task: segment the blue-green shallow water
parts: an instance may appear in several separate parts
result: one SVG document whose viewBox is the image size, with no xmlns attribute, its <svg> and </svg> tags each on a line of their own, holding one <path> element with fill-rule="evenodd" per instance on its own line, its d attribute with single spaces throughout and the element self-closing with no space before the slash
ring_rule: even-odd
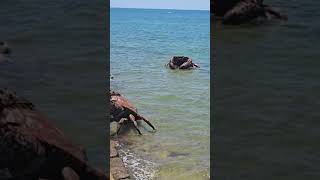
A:
<svg viewBox="0 0 320 180">
<path fill-rule="evenodd" d="M 319 47 L 320 43 L 319 1 L 308 0 L 304 1 L 296 1 L 266 0 L 265 3 L 280 8 L 287 13 L 289 20 L 283 23 L 278 22 L 257 26 L 244 25 L 235 27 L 216 24 L 214 43 L 216 50 L 216 75 L 213 106 L 214 114 L 213 118 L 214 124 L 214 158 L 213 171 L 216 172 L 214 178 L 219 179 L 279 179 L 283 180 L 304 179 L 319 179 L 320 174 L 319 167 L 320 154 L 319 137 L 319 120 L 320 88 L 319 84 L 320 76 L 320 54 Z"/>
<path fill-rule="evenodd" d="M 0 64 L 0 87 L 8 87 L 14 89 L 20 95 L 33 102 L 39 110 L 46 114 L 72 141 L 85 147 L 87 151 L 89 161 L 94 165 L 105 168 L 107 162 L 106 153 L 106 101 L 101 97 L 105 97 L 106 81 L 105 71 L 106 67 L 106 52 L 105 48 L 106 40 L 104 35 L 106 31 L 106 2 L 100 1 L 84 1 L 64 0 L 46 1 L 38 0 L 20 1 L 2 0 L 0 11 L 0 40 L 7 41 L 12 48 L 12 62 Z"/>
<path fill-rule="evenodd" d="M 152 162 L 154 169 L 153 175 L 143 177 L 158 179 L 208 179 L 209 175 L 210 129 L 210 95 L 209 91 L 210 83 L 210 18 L 209 11 L 154 10 L 148 9 L 111 9 L 111 60 L 110 69 L 114 79 L 111 83 L 111 88 L 117 90 L 133 102 L 141 114 L 150 119 L 157 129 L 156 133 L 149 132 L 150 128 L 145 123 L 141 122 L 143 136 L 139 136 L 134 129 L 124 132 L 120 136 L 124 141 L 130 143 L 125 146 L 137 156 Z M 164 66 L 172 55 L 182 55 L 192 57 L 195 63 L 199 64 L 202 68 L 192 71 L 182 71 L 166 69 Z"/>
</svg>

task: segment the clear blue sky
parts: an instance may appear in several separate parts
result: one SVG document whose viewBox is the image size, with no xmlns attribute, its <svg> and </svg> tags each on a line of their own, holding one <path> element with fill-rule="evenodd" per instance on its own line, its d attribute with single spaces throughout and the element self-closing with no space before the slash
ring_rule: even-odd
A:
<svg viewBox="0 0 320 180">
<path fill-rule="evenodd" d="M 130 8 L 143 8 L 162 9 L 180 9 L 205 10 L 209 10 L 210 8 L 210 0 L 110 0 L 110 5 L 111 7 Z"/>
</svg>

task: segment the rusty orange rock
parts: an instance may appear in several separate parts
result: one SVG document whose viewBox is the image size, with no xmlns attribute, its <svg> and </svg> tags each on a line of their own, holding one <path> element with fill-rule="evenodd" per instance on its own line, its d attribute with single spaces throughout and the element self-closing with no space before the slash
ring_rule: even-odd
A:
<svg viewBox="0 0 320 180">
<path fill-rule="evenodd" d="M 106 179 L 106 176 L 100 171 L 90 166 L 87 161 L 83 148 L 76 145 L 64 135 L 64 133 L 52 124 L 45 115 L 36 110 L 33 104 L 27 100 L 18 96 L 12 91 L 5 89 L 0 89 L 0 169 L 8 169 L 12 176 L 16 178 L 39 179 L 39 178 L 52 179 L 63 179 L 62 174 L 63 167 L 70 167 L 76 172 L 81 179 L 95 179 L 99 180 Z"/>
</svg>

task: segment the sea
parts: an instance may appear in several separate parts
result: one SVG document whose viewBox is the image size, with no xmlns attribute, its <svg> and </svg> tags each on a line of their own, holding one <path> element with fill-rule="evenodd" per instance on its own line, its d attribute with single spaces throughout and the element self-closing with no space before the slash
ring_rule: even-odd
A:
<svg viewBox="0 0 320 180">
<path fill-rule="evenodd" d="M 96 0 L 91 1 L 79 0 L 60 0 L 50 1 L 34 0 L 24 1 L 2 0 L 0 11 L 0 41 L 6 41 L 11 48 L 12 52 L 10 62 L 0 63 L 0 87 L 12 89 L 19 95 L 34 103 L 36 108 L 44 114 L 75 143 L 85 147 L 90 164 L 107 172 L 107 138 L 107 119 L 106 115 L 107 101 L 106 95 L 108 87 L 106 82 L 107 76 L 106 72 L 107 64 L 107 41 L 106 37 L 107 29 L 107 2 Z"/>
<path fill-rule="evenodd" d="M 158 131 L 153 132 L 151 128 L 143 122 L 138 123 L 143 135 L 139 135 L 132 125 L 128 124 L 127 128 L 121 130 L 118 136 L 121 147 L 121 156 L 125 164 L 132 173 L 133 179 L 170 179 L 174 180 L 191 179 L 209 179 L 210 175 L 210 12 L 199 10 L 141 9 L 111 8 L 110 15 L 110 56 L 111 88 L 119 92 L 133 103 L 137 108 L 139 113 L 151 121 Z M 200 64 L 200 69 L 187 71 L 166 69 L 165 65 L 172 56 L 187 56 L 193 59 L 194 63 Z"/>
<path fill-rule="evenodd" d="M 219 21 L 212 22 L 214 32 L 212 38 L 216 55 L 214 71 L 215 76 L 213 88 L 214 94 L 212 104 L 213 120 L 213 170 L 215 179 L 279 179 L 284 180 L 319 179 L 320 148 L 319 141 L 320 113 L 319 109 L 320 101 L 320 63 L 319 59 L 320 35 L 320 2 L 309 0 L 300 1 L 292 0 L 265 0 L 265 4 L 278 8 L 288 16 L 288 21 L 284 22 L 273 21 L 264 24 L 233 26 L 222 25 Z"/>
</svg>

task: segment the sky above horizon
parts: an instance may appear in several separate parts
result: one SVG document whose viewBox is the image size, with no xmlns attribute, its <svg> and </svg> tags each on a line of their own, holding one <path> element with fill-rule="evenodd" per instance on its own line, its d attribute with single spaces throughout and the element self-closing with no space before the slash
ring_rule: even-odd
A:
<svg viewBox="0 0 320 180">
<path fill-rule="evenodd" d="M 176 9 L 197 10 L 209 10 L 210 8 L 210 0 L 110 0 L 110 6 L 114 8 L 116 7 L 119 8 L 142 8 L 161 9 Z"/>
</svg>

